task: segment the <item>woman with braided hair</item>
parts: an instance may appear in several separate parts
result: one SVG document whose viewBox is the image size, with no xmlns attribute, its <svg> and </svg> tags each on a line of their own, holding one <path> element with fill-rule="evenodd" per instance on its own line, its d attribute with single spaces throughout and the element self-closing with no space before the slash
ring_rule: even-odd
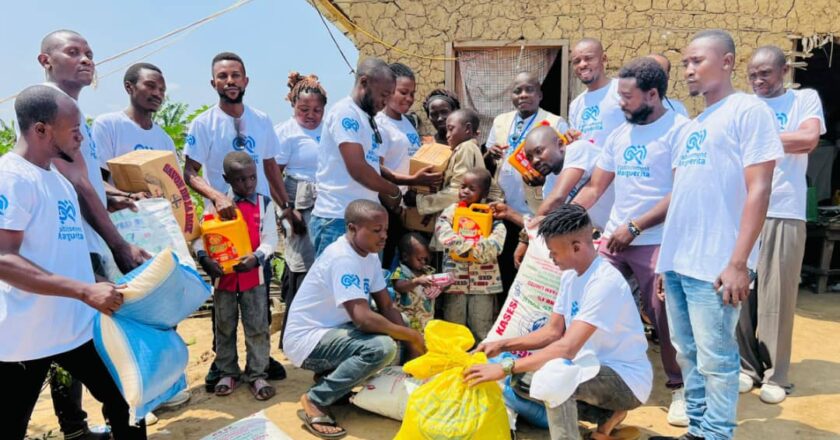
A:
<svg viewBox="0 0 840 440">
<path fill-rule="evenodd" d="M 434 137 L 434 141 L 441 144 L 447 145 L 446 132 L 446 118 L 453 112 L 461 108 L 460 102 L 454 93 L 445 89 L 434 89 L 429 94 L 423 104 L 423 108 L 427 116 L 436 130 Z"/>
<path fill-rule="evenodd" d="M 290 72 L 287 83 L 290 90 L 286 97 L 294 110 L 292 118 L 274 127 L 281 145 L 275 158 L 278 167 L 278 172 L 284 174 L 285 189 L 294 208 L 290 213 L 294 218 L 284 219 L 283 223 L 286 239 L 286 245 L 284 255 L 286 263 L 282 289 L 287 310 L 314 260 L 314 249 L 306 228 L 315 200 L 315 176 L 318 165 L 318 154 L 321 131 L 321 124 L 327 99 L 327 93 L 319 81 L 317 76 L 312 74 L 304 76 L 297 72 Z M 281 329 L 286 327 L 286 316 Z"/>
</svg>

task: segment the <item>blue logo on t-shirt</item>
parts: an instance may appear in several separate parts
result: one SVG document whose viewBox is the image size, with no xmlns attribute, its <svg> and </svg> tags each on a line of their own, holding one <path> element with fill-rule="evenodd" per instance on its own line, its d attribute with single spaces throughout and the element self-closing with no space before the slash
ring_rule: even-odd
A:
<svg viewBox="0 0 840 440">
<path fill-rule="evenodd" d="M 647 153 L 646 146 L 644 145 L 629 145 L 625 150 L 623 156 L 625 163 L 629 163 L 630 161 L 634 161 L 641 166 L 646 157 Z"/>
<path fill-rule="evenodd" d="M 574 318 L 579 312 L 579 305 L 577 301 L 573 301 L 571 307 L 571 317 Z"/>
<path fill-rule="evenodd" d="M 600 109 L 598 105 L 596 105 L 585 108 L 582 113 L 582 119 L 584 122 L 596 119 L 600 114 Z"/>
<path fill-rule="evenodd" d="M 0 216 L 4 216 L 5 212 L 8 207 L 8 200 L 6 196 L 4 195 L 0 195 Z"/>
<path fill-rule="evenodd" d="M 421 141 L 419 135 L 415 133 L 408 133 L 406 136 L 411 145 L 417 147 L 421 146 Z"/>
<path fill-rule="evenodd" d="M 370 280 L 367 278 L 366 277 L 363 281 L 363 290 L 366 295 L 368 295 L 370 292 Z"/>
<path fill-rule="evenodd" d="M 342 126 L 345 130 L 350 131 L 358 132 L 360 128 L 360 125 L 358 121 L 354 119 L 347 117 L 343 119 L 342 120 Z"/>
<path fill-rule="evenodd" d="M 786 113 L 782 112 L 778 112 L 777 114 L 776 112 L 776 117 L 779 123 L 780 129 L 784 130 L 788 124 L 788 116 Z"/>
<path fill-rule="evenodd" d="M 190 134 L 188 134 L 185 138 L 186 143 L 191 146 L 194 146 L 196 142 L 195 136 Z"/>
<path fill-rule="evenodd" d="M 321 137 L 320 135 L 319 135 L 315 137 L 315 140 L 320 143 Z"/>
<path fill-rule="evenodd" d="M 238 136 L 233 139 L 232 146 L 235 151 L 246 151 L 250 154 L 253 154 L 255 150 L 255 140 L 250 136 Z"/>
<path fill-rule="evenodd" d="M 361 288 L 360 283 L 360 279 L 358 275 L 352 274 L 343 274 L 340 280 L 341 284 L 346 288 L 351 288 L 349 287 L 354 286 L 357 288 Z"/>
<path fill-rule="evenodd" d="M 59 221 L 63 226 L 68 220 L 76 222 L 76 209 L 72 202 L 68 200 L 58 200 L 58 207 Z"/>
<path fill-rule="evenodd" d="M 90 157 L 95 160 L 98 160 L 97 149 L 96 145 L 93 139 L 90 127 L 86 123 L 84 126 L 87 135 L 87 139 L 90 150 Z"/>
<path fill-rule="evenodd" d="M 700 151 L 702 144 L 705 139 L 707 135 L 706 129 L 702 129 L 691 133 L 688 138 L 686 144 L 686 152 L 690 152 L 694 150 Z"/>
<path fill-rule="evenodd" d="M 373 163 L 379 163 L 379 155 L 377 151 L 380 145 L 380 144 L 376 142 L 376 137 L 373 133 L 371 136 L 371 142 L 372 146 L 365 156 L 366 161 Z"/>
<path fill-rule="evenodd" d="M 140 144 L 136 144 L 133 149 L 136 151 L 139 150 L 152 150 L 152 147 Z"/>
</svg>

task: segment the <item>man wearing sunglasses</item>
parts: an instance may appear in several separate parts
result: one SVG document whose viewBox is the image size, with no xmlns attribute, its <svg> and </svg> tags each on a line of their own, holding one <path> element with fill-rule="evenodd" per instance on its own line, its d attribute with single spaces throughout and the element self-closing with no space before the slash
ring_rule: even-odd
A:
<svg viewBox="0 0 840 440">
<path fill-rule="evenodd" d="M 320 144 L 320 157 L 316 177 L 318 193 L 309 226 L 316 259 L 326 247 L 345 234 L 344 212 L 350 202 L 359 198 L 374 201 L 381 200 L 389 210 L 399 205 L 402 193 L 398 186 L 382 177 L 379 169 L 382 139 L 374 118 L 377 113 L 384 109 L 395 88 L 396 80 L 395 75 L 386 62 L 375 58 L 368 58 L 361 61 L 357 69 L 355 85 L 350 95 L 337 102 L 326 114 Z"/>
</svg>

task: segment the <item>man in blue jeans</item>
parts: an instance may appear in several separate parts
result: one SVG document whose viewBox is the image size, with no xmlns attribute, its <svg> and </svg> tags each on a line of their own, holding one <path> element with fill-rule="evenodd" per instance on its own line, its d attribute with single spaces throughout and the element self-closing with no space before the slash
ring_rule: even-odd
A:
<svg viewBox="0 0 840 440">
<path fill-rule="evenodd" d="M 380 173 L 380 157 L 384 155 L 381 136 L 373 116 L 384 109 L 395 88 L 395 75 L 386 62 L 375 58 L 369 58 L 360 62 L 357 70 L 355 85 L 350 95 L 337 102 L 325 115 L 321 137 L 319 163 L 316 175 L 317 195 L 309 225 L 311 239 L 314 246 L 316 259 L 332 243 L 345 233 L 344 211 L 350 202 L 357 199 L 376 201 L 378 197 L 390 210 L 399 206 L 402 194 L 398 186 L 382 177 Z"/>
<path fill-rule="evenodd" d="M 757 251 L 756 242 L 767 212 L 775 161 L 784 155 L 777 132 L 775 117 L 768 107 L 757 98 L 734 90 L 730 80 L 735 60 L 735 47 L 731 36 L 719 29 L 695 34 L 684 53 L 685 76 L 691 96 L 703 95 L 707 109 L 686 125 L 671 148 L 674 180 L 671 200 L 665 223 L 657 270 L 664 275 L 669 328 L 685 383 L 686 411 L 690 421 L 689 430 L 679 439 L 731 439 L 734 434 L 738 398 L 739 350 L 735 335 L 741 304 L 749 295 L 750 271 L 756 267 Z"/>
<path fill-rule="evenodd" d="M 314 372 L 316 383 L 299 399 L 303 408 L 297 413 L 312 434 L 322 438 L 337 438 L 347 434 L 329 413 L 328 408 L 373 374 L 392 362 L 397 351 L 394 339 L 406 342 L 411 357 L 425 352 L 423 337 L 419 332 L 405 326 L 399 311 L 392 302 L 388 293 L 377 253 L 384 247 L 388 228 L 388 213 L 380 204 L 367 200 L 355 200 L 347 206 L 343 221 L 347 226 L 347 232 L 328 247 L 315 261 L 299 290 L 288 312 L 289 316 L 283 338 L 283 348 L 286 355 L 295 365 Z M 369 301 L 372 296 L 379 313 L 372 311 Z"/>
</svg>

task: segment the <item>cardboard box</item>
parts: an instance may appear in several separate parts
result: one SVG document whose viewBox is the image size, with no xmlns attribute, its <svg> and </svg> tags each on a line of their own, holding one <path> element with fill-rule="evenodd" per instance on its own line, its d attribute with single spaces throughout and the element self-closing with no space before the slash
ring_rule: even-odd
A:
<svg viewBox="0 0 840 440">
<path fill-rule="evenodd" d="M 437 214 L 433 214 L 422 216 L 419 213 L 416 208 L 404 208 L 402 216 L 403 223 L 406 228 L 411 231 L 425 232 L 428 233 L 434 233 L 435 224 L 437 219 Z"/>
<path fill-rule="evenodd" d="M 431 165 L 434 171 L 442 173 L 446 170 L 449 160 L 452 155 L 452 149 L 447 145 L 434 143 L 423 145 L 411 158 L 409 172 L 413 174 L 426 167 Z M 414 186 L 411 188 L 420 193 L 427 194 L 432 192 L 430 188 L 425 186 Z"/>
<path fill-rule="evenodd" d="M 182 176 L 175 154 L 169 151 L 143 150 L 137 150 L 107 161 L 115 186 L 120 190 L 130 192 L 149 192 L 155 197 L 161 197 L 166 199 L 170 202 L 174 215 L 178 222 L 185 239 L 189 242 L 200 236 L 200 227 L 196 216 L 195 207 L 187 186 Z"/>
</svg>

